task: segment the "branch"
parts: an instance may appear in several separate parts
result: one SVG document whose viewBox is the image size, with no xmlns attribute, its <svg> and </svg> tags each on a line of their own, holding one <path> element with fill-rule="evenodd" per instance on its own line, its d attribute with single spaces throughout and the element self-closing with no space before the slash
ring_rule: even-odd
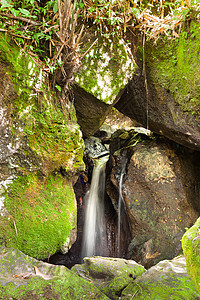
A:
<svg viewBox="0 0 200 300">
<path fill-rule="evenodd" d="M 98 40 L 98 38 L 96 38 L 96 39 L 88 49 L 81 57 L 81 59 L 87 54 L 96 43 Z"/>
<path fill-rule="evenodd" d="M 0 16 L 4 16 L 9 18 L 12 19 L 20 20 L 34 25 L 37 26 L 41 25 L 41 23 L 34 21 L 30 19 L 18 16 L 15 16 L 0 12 Z"/>
</svg>

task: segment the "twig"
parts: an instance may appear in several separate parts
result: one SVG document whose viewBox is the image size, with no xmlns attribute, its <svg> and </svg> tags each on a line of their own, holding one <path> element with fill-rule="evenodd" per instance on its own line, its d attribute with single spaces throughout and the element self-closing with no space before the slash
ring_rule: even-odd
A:
<svg viewBox="0 0 200 300">
<path fill-rule="evenodd" d="M 83 24 L 80 32 L 78 38 L 74 47 L 74 49 L 75 51 L 80 41 L 80 39 L 82 35 L 84 28 L 85 27 L 84 24 Z"/>
<path fill-rule="evenodd" d="M 96 39 L 88 49 L 81 57 L 81 59 L 85 57 L 85 56 L 91 49 L 96 43 L 98 40 L 98 38 L 96 38 Z"/>
<path fill-rule="evenodd" d="M 139 291 L 137 290 L 132 296 L 130 300 L 132 300 L 137 293 Z"/>
<path fill-rule="evenodd" d="M 4 16 L 9 18 L 12 19 L 20 20 L 25 22 L 30 23 L 36 26 L 42 25 L 41 24 L 41 23 L 33 21 L 33 20 L 26 18 L 18 16 L 16 16 L 0 12 L 0 16 Z"/>
<path fill-rule="evenodd" d="M 62 24 L 62 19 L 61 6 L 60 0 L 58 0 L 58 6 L 59 16 L 60 30 L 60 36 L 62 32 L 62 27 L 63 29 Z"/>
<path fill-rule="evenodd" d="M 53 29 L 55 30 L 55 29 L 59 28 L 59 25 L 54 25 L 50 27 L 43 31 L 45 33 L 47 33 Z"/>
<path fill-rule="evenodd" d="M 146 73 L 145 60 L 145 33 L 143 33 L 143 73 L 145 81 L 146 97 L 146 112 L 147 122 L 146 126 L 148 130 L 149 128 L 149 95 L 148 86 Z"/>
<path fill-rule="evenodd" d="M 18 234 L 16 224 L 14 219 L 13 218 L 14 227 L 16 232 L 16 236 L 18 236 Z"/>
</svg>

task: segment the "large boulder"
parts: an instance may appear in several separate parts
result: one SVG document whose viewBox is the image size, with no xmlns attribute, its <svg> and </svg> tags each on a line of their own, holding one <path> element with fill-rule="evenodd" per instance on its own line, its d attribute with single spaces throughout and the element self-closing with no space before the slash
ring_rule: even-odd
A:
<svg viewBox="0 0 200 300">
<path fill-rule="evenodd" d="M 183 252 L 185 256 L 186 260 L 188 274 L 189 274 L 195 284 L 196 287 L 200 294 L 200 217 L 196 222 L 191 228 L 187 230 L 182 239 L 182 242 Z"/>
<path fill-rule="evenodd" d="M 138 63 L 139 66 L 138 71 L 134 76 L 121 98 L 115 106 L 118 110 L 148 128 L 152 131 L 165 136 L 178 143 L 194 149 L 200 150 L 200 100 L 199 96 L 200 92 L 200 85 L 199 48 L 199 42 L 200 36 L 199 27 L 199 23 L 191 22 L 189 27 L 181 32 L 179 39 L 171 40 L 165 38 L 158 40 L 156 44 L 150 41 L 145 44 L 146 77 L 147 81 L 147 91 L 145 85 L 145 78 L 142 64 Z M 142 47 L 138 46 L 138 61 L 143 59 L 143 51 Z"/>
<path fill-rule="evenodd" d="M 0 240 L 3 244 L 17 248 L 37 258 L 45 258 L 54 253 L 65 246 L 69 248 L 76 238 L 76 203 L 72 185 L 71 176 L 84 169 L 83 157 L 84 145 L 81 132 L 77 123 L 73 106 L 68 110 L 57 101 L 45 88 L 45 83 L 36 65 L 23 51 L 19 49 L 6 38 L 1 35 L 0 46 L 0 151 L 0 191 L 1 195 L 0 202 Z M 66 105 L 70 105 L 66 98 Z"/>
<path fill-rule="evenodd" d="M 144 299 L 150 300 L 159 299 L 157 300 L 179 299 L 192 300 L 199 299 L 200 296 L 197 291 L 192 281 L 188 275 L 186 269 L 186 264 L 185 259 L 183 255 L 177 257 L 170 261 L 166 260 L 160 262 L 155 266 L 152 267 L 140 276 L 127 286 L 122 292 L 121 299 Z"/>
<path fill-rule="evenodd" d="M 105 103 L 111 104 L 116 101 L 132 76 L 136 68 L 136 64 L 132 54 L 123 39 L 118 38 L 117 36 L 111 37 L 103 37 L 98 33 L 97 28 L 93 26 L 94 27 L 88 28 L 82 41 L 80 52 L 83 53 L 82 61 L 82 66 L 75 76 L 75 82 L 86 91 Z"/>
<path fill-rule="evenodd" d="M 88 28 L 82 41 L 80 52 L 83 54 L 82 60 L 82 65 L 78 72 L 75 75 L 75 84 L 72 88 L 74 101 L 77 114 L 77 119 L 85 136 L 89 136 L 96 132 L 102 124 L 109 113 L 113 104 L 118 101 L 125 87 L 129 81 L 131 79 L 136 68 L 136 64 L 130 50 L 128 48 L 123 40 L 116 37 L 110 38 L 102 37 L 97 31 L 96 27 Z"/>
<path fill-rule="evenodd" d="M 54 266 L 47 263 L 44 263 L 30 257 L 17 250 L 0 247 L 1 262 L 0 275 L 0 299 L 36 300 L 43 299 L 45 300 L 54 299 L 64 300 L 69 299 L 109 299 L 91 284 L 77 276 L 71 271 L 63 266 Z"/>
<path fill-rule="evenodd" d="M 151 266 L 163 259 L 171 259 L 181 251 L 181 240 L 186 228 L 195 222 L 198 216 L 199 205 L 198 196 L 194 188 L 199 179 L 197 163 L 199 167 L 199 154 L 195 157 L 194 153 L 180 146 L 158 138 L 153 140 L 147 136 L 144 138 L 141 134 L 137 134 L 132 130 L 129 132 L 123 131 L 119 131 L 119 139 L 117 143 L 117 133 L 113 134 L 113 143 L 111 143 L 111 149 L 114 153 L 112 157 L 112 168 L 110 177 L 107 183 L 107 191 L 117 211 L 119 206 L 119 199 L 120 177 L 124 169 L 125 172 L 121 185 L 122 189 L 121 192 L 125 203 L 127 218 L 130 224 L 132 235 L 132 240 L 129 246 L 128 257 L 147 267 Z M 121 150 L 116 150 L 118 146 Z"/>
<path fill-rule="evenodd" d="M 97 256 L 95 257 L 84 258 L 83 265 L 75 265 L 71 270 L 81 277 L 93 283 L 97 287 L 105 294 L 111 299 L 119 299 L 120 296 L 123 289 L 136 278 L 142 274 L 146 271 L 144 267 L 131 260 L 127 260 L 118 258 L 102 257 Z"/>
</svg>

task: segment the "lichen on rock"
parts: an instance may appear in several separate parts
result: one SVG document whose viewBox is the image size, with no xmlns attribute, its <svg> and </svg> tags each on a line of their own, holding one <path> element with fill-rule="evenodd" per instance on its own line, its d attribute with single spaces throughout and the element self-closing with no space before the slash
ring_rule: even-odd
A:
<svg viewBox="0 0 200 300">
<path fill-rule="evenodd" d="M 115 37 L 113 39 L 103 38 L 98 35 L 97 36 L 98 41 L 84 57 L 82 61 L 82 67 L 75 77 L 75 82 L 80 86 L 100 100 L 104 102 L 109 104 L 113 103 L 120 92 L 126 85 L 130 79 L 131 79 L 136 68 L 136 64 L 132 55 L 130 51 L 124 41 Z M 91 42 L 84 44 L 86 45 L 80 50 L 84 53 L 91 46 Z M 92 41 L 97 37 L 92 35 L 91 41 Z"/>
</svg>

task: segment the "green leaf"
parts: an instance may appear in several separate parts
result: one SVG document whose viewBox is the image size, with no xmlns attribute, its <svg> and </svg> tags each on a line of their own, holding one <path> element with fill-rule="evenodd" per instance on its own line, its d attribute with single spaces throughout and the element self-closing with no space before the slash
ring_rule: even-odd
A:
<svg viewBox="0 0 200 300">
<path fill-rule="evenodd" d="M 0 1 L 1 3 L 0 2 L 1 6 L 0 10 L 5 8 L 9 8 L 14 6 L 10 3 L 12 2 L 8 0 L 2 0 Z"/>
<path fill-rule="evenodd" d="M 31 17 L 31 15 L 29 11 L 25 9 L 21 8 L 18 9 L 24 17 Z"/>
<path fill-rule="evenodd" d="M 54 86 L 61 92 L 61 87 L 58 85 Z"/>
<path fill-rule="evenodd" d="M 11 8 L 10 10 L 11 12 L 15 17 L 19 15 L 19 11 L 14 9 L 15 8 Z"/>
<path fill-rule="evenodd" d="M 55 0 L 53 7 L 53 12 L 56 13 L 57 13 L 58 9 L 58 2 L 59 1 Z"/>
</svg>

